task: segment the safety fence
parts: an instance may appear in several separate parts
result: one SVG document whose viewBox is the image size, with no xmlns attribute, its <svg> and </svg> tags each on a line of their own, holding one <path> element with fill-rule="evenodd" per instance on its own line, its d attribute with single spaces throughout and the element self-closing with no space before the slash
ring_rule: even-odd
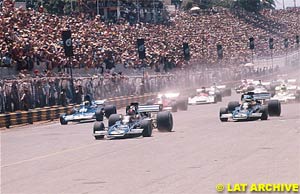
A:
<svg viewBox="0 0 300 194">
<path fill-rule="evenodd" d="M 4 114 L 0 114 L 0 128 L 2 129 L 9 128 L 9 127 L 14 125 L 29 124 L 33 124 L 34 122 L 45 121 L 50 121 L 59 118 L 62 113 L 70 114 L 72 109 L 74 108 L 74 107 L 78 109 L 79 105 L 71 105 L 64 107 L 60 106 L 56 106 L 40 108 L 35 109 L 27 111 L 22 111 L 11 113 Z M 148 100 L 152 99 L 153 98 L 158 94 L 154 93 L 150 93 L 140 96 L 129 96 L 125 97 L 125 96 L 114 98 L 109 98 L 106 103 L 114 105 L 118 108 L 120 108 L 124 107 L 132 102 L 135 102 L 144 103 Z"/>
</svg>

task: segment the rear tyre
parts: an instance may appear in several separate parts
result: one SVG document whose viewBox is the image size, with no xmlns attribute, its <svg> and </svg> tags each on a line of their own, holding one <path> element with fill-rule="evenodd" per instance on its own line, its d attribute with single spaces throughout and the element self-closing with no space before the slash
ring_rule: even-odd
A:
<svg viewBox="0 0 300 194">
<path fill-rule="evenodd" d="M 104 131 L 105 129 L 104 123 L 102 122 L 95 122 L 93 128 L 93 133 L 95 134 L 96 131 Z M 96 140 L 103 139 L 104 137 L 104 135 L 96 135 L 98 136 L 94 136 Z"/>
<path fill-rule="evenodd" d="M 141 123 L 141 128 L 143 129 L 142 136 L 145 137 L 151 137 L 153 128 L 152 125 L 152 121 L 150 120 L 142 120 Z"/>
<path fill-rule="evenodd" d="M 221 93 L 217 93 L 216 96 L 216 101 L 218 102 L 222 102 L 222 97 Z"/>
<path fill-rule="evenodd" d="M 173 105 L 172 103 L 171 110 L 173 112 L 177 112 L 178 108 L 177 104 L 175 102 Z"/>
<path fill-rule="evenodd" d="M 268 108 L 269 116 L 280 116 L 281 114 L 281 103 L 277 100 L 270 100 L 268 103 Z"/>
<path fill-rule="evenodd" d="M 177 104 L 179 110 L 181 110 L 186 111 L 188 108 L 188 99 L 181 99 L 183 100 L 179 100 Z"/>
<path fill-rule="evenodd" d="M 157 127 L 159 131 L 166 131 L 171 132 L 173 128 L 173 119 L 172 114 L 168 111 L 164 111 L 166 112 L 158 112 L 157 117 Z"/>
<path fill-rule="evenodd" d="M 227 107 L 228 111 L 229 112 L 230 112 L 234 111 L 236 107 L 240 107 L 238 106 L 240 105 L 238 101 L 233 101 L 229 102 Z"/>
<path fill-rule="evenodd" d="M 103 114 L 104 116 L 103 109 L 101 108 L 97 108 L 96 112 L 95 113 L 96 121 L 103 121 Z"/>
<path fill-rule="evenodd" d="M 268 118 L 268 107 L 266 106 L 262 106 L 262 107 L 259 112 L 262 113 L 261 118 L 261 120 L 267 120 Z"/>
<path fill-rule="evenodd" d="M 60 121 L 61 125 L 67 125 L 68 124 L 68 120 L 67 122 L 64 117 L 65 117 L 66 114 L 62 114 L 61 116 L 60 114 Z"/>
<path fill-rule="evenodd" d="M 224 114 L 228 114 L 228 109 L 224 107 L 222 108 L 220 108 L 219 115 L 219 117 L 221 122 L 227 122 L 228 120 L 228 118 L 222 118 L 220 117 Z"/>
<path fill-rule="evenodd" d="M 113 126 L 116 122 L 121 120 L 122 116 L 119 114 L 113 114 L 111 115 L 110 116 L 108 122 L 109 127 Z"/>
<path fill-rule="evenodd" d="M 109 118 L 111 116 L 109 115 L 116 114 L 117 114 L 117 111 L 116 106 L 112 105 L 106 105 L 104 108 L 106 118 Z"/>
</svg>

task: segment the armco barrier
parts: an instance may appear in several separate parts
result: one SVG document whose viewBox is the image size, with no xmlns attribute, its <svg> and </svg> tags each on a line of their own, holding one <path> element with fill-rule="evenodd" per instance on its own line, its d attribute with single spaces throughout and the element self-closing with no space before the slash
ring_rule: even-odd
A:
<svg viewBox="0 0 300 194">
<path fill-rule="evenodd" d="M 0 128 L 9 128 L 10 126 L 24 124 L 33 124 L 34 122 L 43 121 L 48 121 L 52 120 L 57 119 L 59 118 L 60 114 L 66 113 L 70 113 L 71 111 L 74 107 L 74 105 L 70 105 L 66 107 L 55 106 L 51 107 L 39 108 L 27 111 L 24 111 L 4 114 L 0 114 Z M 107 103 L 116 105 L 117 108 L 121 108 L 124 107 L 132 102 L 135 102 L 144 103 L 148 100 L 154 98 L 158 94 L 154 93 L 149 93 L 151 94 L 146 94 L 142 96 L 129 96 L 125 97 L 125 96 L 114 98 L 107 99 Z M 78 106 L 77 104 L 76 107 Z"/>
</svg>

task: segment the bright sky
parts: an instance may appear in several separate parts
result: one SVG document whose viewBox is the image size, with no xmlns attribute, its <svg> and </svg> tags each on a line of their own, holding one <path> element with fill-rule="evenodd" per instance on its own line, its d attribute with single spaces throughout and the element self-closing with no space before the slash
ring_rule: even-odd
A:
<svg viewBox="0 0 300 194">
<path fill-rule="evenodd" d="M 282 9 L 283 7 L 283 3 L 284 1 L 285 7 L 294 7 L 294 0 L 275 0 L 276 4 L 276 9 Z M 296 6 L 299 7 L 300 5 L 300 0 L 296 0 Z"/>
</svg>

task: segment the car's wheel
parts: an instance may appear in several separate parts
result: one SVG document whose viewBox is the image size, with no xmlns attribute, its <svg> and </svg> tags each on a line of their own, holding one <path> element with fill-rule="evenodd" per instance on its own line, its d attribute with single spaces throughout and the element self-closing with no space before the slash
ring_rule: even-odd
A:
<svg viewBox="0 0 300 194">
<path fill-rule="evenodd" d="M 109 115 L 116 114 L 117 114 L 117 111 L 116 106 L 112 105 L 106 105 L 104 108 L 106 118 L 109 118 L 111 116 Z"/>
<path fill-rule="evenodd" d="M 152 125 L 152 121 L 150 120 L 142 120 L 141 123 L 141 128 L 143 129 L 142 136 L 145 137 L 151 137 L 152 133 L 152 129 L 153 129 Z"/>
<path fill-rule="evenodd" d="M 123 117 L 119 114 L 114 114 L 110 115 L 108 122 L 109 127 L 113 126 L 116 122 L 121 120 L 122 118 Z"/>
<path fill-rule="evenodd" d="M 103 109 L 101 108 L 97 108 L 96 112 L 95 113 L 96 121 L 103 121 L 103 114 L 104 116 Z"/>
<path fill-rule="evenodd" d="M 222 97 L 221 93 L 217 93 L 216 96 L 216 101 L 218 102 L 222 102 Z"/>
<path fill-rule="evenodd" d="M 165 111 L 163 112 L 158 112 L 157 117 L 157 127 L 159 131 L 167 131 L 171 132 L 173 128 L 173 119 L 172 115 L 169 111 Z"/>
<path fill-rule="evenodd" d="M 227 92 L 227 96 L 231 96 L 232 93 L 231 88 L 226 89 Z"/>
<path fill-rule="evenodd" d="M 177 104 L 175 103 L 174 102 L 171 106 L 171 111 L 173 112 L 177 112 L 178 108 Z"/>
<path fill-rule="evenodd" d="M 188 108 L 188 99 L 182 99 L 178 101 L 177 104 L 179 110 L 181 110 L 186 111 Z"/>
<path fill-rule="evenodd" d="M 219 117 L 221 122 L 227 122 L 228 120 L 228 118 L 222 118 L 220 117 L 224 114 L 228 114 L 228 109 L 224 107 L 222 108 L 220 108 L 219 115 Z"/>
<path fill-rule="evenodd" d="M 239 102 L 237 101 L 232 101 L 230 102 L 229 102 L 227 107 L 228 111 L 229 112 L 230 112 L 234 111 L 236 107 L 239 107 Z"/>
<path fill-rule="evenodd" d="M 67 122 L 64 117 L 65 117 L 66 114 L 62 114 L 61 116 L 60 114 L 60 121 L 61 125 L 67 125 L 68 124 L 68 120 Z"/>
<path fill-rule="evenodd" d="M 259 112 L 262 113 L 261 118 L 261 120 L 267 120 L 268 118 L 268 107 L 266 106 L 262 106 Z"/>
<path fill-rule="evenodd" d="M 280 116 L 281 114 L 281 103 L 277 100 L 270 100 L 268 103 L 268 108 L 269 116 Z"/>
<path fill-rule="evenodd" d="M 93 132 L 95 135 L 96 131 L 104 131 L 105 129 L 105 127 L 103 122 L 95 122 L 93 128 Z M 104 135 L 98 135 L 94 136 L 96 140 L 103 139 L 104 137 Z"/>
</svg>

